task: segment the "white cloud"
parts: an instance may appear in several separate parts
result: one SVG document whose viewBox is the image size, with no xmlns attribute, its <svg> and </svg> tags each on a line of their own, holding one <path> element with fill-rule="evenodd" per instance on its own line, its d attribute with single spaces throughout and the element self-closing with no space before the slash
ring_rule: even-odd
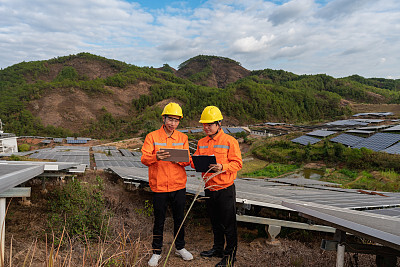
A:
<svg viewBox="0 0 400 267">
<path fill-rule="evenodd" d="M 251 70 L 269 68 L 285 70 L 300 74 L 324 73 L 337 77 L 358 74 L 367 77 L 400 77 L 400 3 L 396 0 L 375 1 L 369 0 L 332 0 L 323 5 L 314 0 L 265 1 L 261 0 L 214 0 L 204 1 L 195 9 L 178 2 L 167 4 L 165 9 L 152 10 L 136 3 L 119 0 L 90 0 L 86 1 L 74 0 L 67 1 L 57 0 L 48 1 L 40 0 L 0 0 L 0 67 L 5 67 L 22 61 L 39 60 L 82 52 L 88 52 L 141 66 L 162 66 L 165 62 L 175 67 L 189 58 L 200 54 L 224 56 L 241 62 L 244 67 Z"/>
<path fill-rule="evenodd" d="M 256 38 L 252 36 L 241 38 L 237 40 L 233 43 L 233 47 L 235 48 L 237 52 L 241 53 L 242 52 L 256 52 L 267 48 L 270 41 L 274 39 L 274 35 L 268 36 L 263 35 L 260 39 L 257 40 Z"/>
</svg>

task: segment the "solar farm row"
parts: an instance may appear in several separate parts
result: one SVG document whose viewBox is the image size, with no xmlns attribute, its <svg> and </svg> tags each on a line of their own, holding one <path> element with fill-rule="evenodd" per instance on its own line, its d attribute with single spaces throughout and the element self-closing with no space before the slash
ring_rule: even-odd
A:
<svg viewBox="0 0 400 267">
<path fill-rule="evenodd" d="M 386 133 L 379 132 L 371 136 L 365 138 L 365 137 L 356 136 L 344 133 L 330 139 L 331 142 L 340 143 L 346 146 L 353 148 L 365 148 L 370 149 L 377 152 L 379 151 L 388 153 L 393 154 L 400 154 L 400 143 L 398 143 L 400 140 L 400 134 Z M 326 137 L 336 133 L 337 132 L 332 131 L 328 131 L 318 130 L 291 140 L 293 142 L 305 145 L 311 144 L 315 144 L 323 140 L 311 136 Z"/>
</svg>

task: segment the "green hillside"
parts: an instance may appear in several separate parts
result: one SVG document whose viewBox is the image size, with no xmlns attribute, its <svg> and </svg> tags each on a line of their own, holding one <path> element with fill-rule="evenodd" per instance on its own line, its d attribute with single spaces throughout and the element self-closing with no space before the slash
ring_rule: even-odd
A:
<svg viewBox="0 0 400 267">
<path fill-rule="evenodd" d="M 86 53 L 61 57 L 43 61 L 23 62 L 9 67 L 0 71 L 0 117 L 6 125 L 5 130 L 20 135 L 49 135 L 53 136 L 82 135 L 98 138 L 121 138 L 142 134 L 159 126 L 161 108 L 159 102 L 166 99 L 173 99 L 182 104 L 185 116 L 182 126 L 197 121 L 204 107 L 208 105 L 216 105 L 220 107 L 225 117 L 234 119 L 237 123 L 244 124 L 266 121 L 305 122 L 340 118 L 350 114 L 351 110 L 341 104 L 342 98 L 359 103 L 400 103 L 399 80 L 379 79 L 366 79 L 357 75 L 339 79 L 324 75 L 298 75 L 281 70 L 264 69 L 250 72 L 249 76 L 228 84 L 225 88 L 207 87 L 195 83 L 195 79 L 190 80 L 176 76 L 171 68 L 162 68 L 167 71 L 146 67 L 140 67 Z M 110 87 L 123 89 L 141 82 L 149 83 L 149 92 L 131 100 L 130 115 L 122 118 L 111 114 L 105 108 L 95 120 L 91 120 L 85 127 L 77 132 L 59 127 L 44 126 L 39 117 L 34 117 L 27 105 L 34 100 L 39 100 L 48 93 L 61 88 L 82 91 L 91 96 L 114 94 Z M 95 76 L 88 70 L 83 69 L 80 65 L 68 63 L 77 59 L 81 62 L 95 62 L 108 70 L 107 74 Z M 204 62 L 222 60 L 226 65 L 229 59 L 212 56 L 199 56 L 188 60 L 181 64 L 181 68 L 190 68 L 190 63 L 197 60 Z M 237 67 L 241 64 L 231 60 L 231 65 Z M 213 72 L 218 71 L 214 64 Z"/>
</svg>

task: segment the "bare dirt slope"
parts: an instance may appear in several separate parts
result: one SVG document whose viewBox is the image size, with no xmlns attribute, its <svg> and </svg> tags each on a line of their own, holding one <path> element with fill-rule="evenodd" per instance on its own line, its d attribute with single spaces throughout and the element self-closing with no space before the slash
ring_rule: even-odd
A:
<svg viewBox="0 0 400 267">
<path fill-rule="evenodd" d="M 75 131 L 79 131 L 91 120 L 97 120 L 104 112 L 108 112 L 117 117 L 126 117 L 132 115 L 131 105 L 131 101 L 138 98 L 143 94 L 149 94 L 149 89 L 151 85 L 148 82 L 142 81 L 135 84 L 131 84 L 124 88 L 112 87 L 106 86 L 107 94 L 91 94 L 80 89 L 76 88 L 57 88 L 46 90 L 41 98 L 29 102 L 28 107 L 29 111 L 35 116 L 39 117 L 45 126 L 50 125 L 66 128 Z M 106 78 L 119 72 L 107 63 L 98 60 L 81 58 L 73 58 L 63 63 L 45 63 L 49 71 L 40 75 L 34 79 L 28 75 L 24 78 L 30 83 L 40 80 L 48 82 L 53 81 L 65 66 L 69 66 L 73 67 L 81 77 L 86 77 L 91 80 L 98 78 Z"/>
<path fill-rule="evenodd" d="M 200 61 L 196 61 L 190 62 L 183 68 L 178 70 L 176 74 L 179 77 L 190 79 L 192 75 L 202 72 L 205 68 L 209 68 L 208 74 L 204 77 L 198 81 L 194 80 L 194 83 L 201 85 L 207 86 L 211 87 L 224 88 L 230 83 L 236 82 L 236 81 L 249 75 L 250 71 L 237 64 L 220 59 L 212 59 L 208 62 Z"/>
<path fill-rule="evenodd" d="M 149 209 L 146 203 L 151 203 L 152 196 L 149 190 L 126 186 L 117 177 L 98 171 L 90 171 L 78 179 L 89 182 L 98 175 L 104 178 L 106 205 L 113 215 L 109 223 L 111 227 L 111 237 L 105 242 L 100 242 L 91 246 L 91 252 L 93 259 L 87 256 L 88 250 L 84 244 L 73 238 L 67 246 L 60 248 L 58 255 L 55 259 L 60 263 L 65 262 L 63 266 L 100 266 L 95 264 L 99 250 L 104 251 L 104 262 L 110 254 L 116 257 L 109 266 L 147 266 L 147 262 L 150 256 L 153 215 L 146 213 Z M 335 266 L 336 254 L 332 252 L 324 252 L 319 249 L 320 240 L 323 236 L 317 234 L 294 232 L 278 239 L 278 244 L 273 245 L 267 242 L 266 238 L 258 236 L 255 226 L 239 224 L 239 243 L 236 266 L 248 267 L 271 266 Z M 50 247 L 52 237 L 48 235 L 47 248 L 44 232 L 46 228 L 47 208 L 46 194 L 41 191 L 42 187 L 38 178 L 29 184 L 32 188 L 31 206 L 26 206 L 19 204 L 17 199 L 12 200 L 8 210 L 6 225 L 6 263 L 10 264 L 10 251 L 12 251 L 11 260 L 12 266 L 23 266 L 24 261 L 30 262 L 29 266 L 45 266 L 50 256 Z M 194 261 L 186 262 L 172 254 L 166 266 L 214 266 L 219 260 L 215 258 L 206 259 L 199 256 L 200 252 L 211 247 L 213 239 L 209 222 L 201 203 L 195 205 L 186 222 L 186 248 L 194 254 Z M 163 263 L 173 239 L 172 231 L 173 227 L 173 221 L 169 210 L 167 217 L 164 232 Z M 359 254 L 359 266 L 374 266 L 374 258 L 370 256 Z M 56 186 L 60 186 L 62 182 L 53 180 L 46 183 L 46 187 L 49 191 Z M 121 265 L 123 255 L 127 257 L 132 256 L 131 264 Z M 354 266 L 349 263 L 355 260 L 348 253 L 345 266 Z M 118 257 L 111 251 L 119 251 Z M 120 252 L 128 247 L 127 253 Z"/>
<path fill-rule="evenodd" d="M 392 112 L 397 118 L 400 114 L 400 105 L 398 104 L 362 104 L 353 103 L 352 102 L 351 107 L 354 113 L 361 113 L 380 112 Z"/>
<path fill-rule="evenodd" d="M 91 120 L 96 120 L 106 112 L 110 112 L 113 116 L 122 117 L 132 116 L 131 101 L 140 97 L 140 95 L 149 93 L 150 84 L 146 82 L 140 82 L 135 85 L 129 85 L 125 88 L 107 87 L 109 94 L 89 94 L 80 89 L 72 88 L 64 88 L 54 89 L 48 92 L 41 98 L 30 102 L 28 108 L 34 116 L 39 117 L 45 126 L 49 125 L 58 126 L 69 129 L 73 131 L 79 131 Z"/>
</svg>

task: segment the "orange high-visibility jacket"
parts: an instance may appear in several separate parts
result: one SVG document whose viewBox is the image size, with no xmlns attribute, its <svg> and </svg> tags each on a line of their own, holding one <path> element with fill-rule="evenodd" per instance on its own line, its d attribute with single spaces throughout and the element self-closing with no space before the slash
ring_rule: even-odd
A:
<svg viewBox="0 0 400 267">
<path fill-rule="evenodd" d="M 233 184 L 235 179 L 236 179 L 237 173 L 242 167 L 242 160 L 241 153 L 238 142 L 235 138 L 229 135 L 224 133 L 222 129 L 213 137 L 215 138 L 211 138 L 208 136 L 200 139 L 197 146 L 197 150 L 193 155 L 215 155 L 217 163 L 223 164 L 223 170 L 227 171 L 216 176 L 210 180 L 205 184 L 205 188 L 210 190 L 215 191 L 228 187 Z M 213 173 L 208 173 L 205 178 L 206 181 L 207 177 L 213 175 Z M 194 167 L 193 162 L 191 167 Z"/>
<path fill-rule="evenodd" d="M 142 152 L 141 162 L 145 165 L 149 167 L 149 183 L 150 187 L 153 192 L 170 192 L 182 189 L 186 187 L 187 175 L 184 167 L 190 164 L 189 162 L 185 163 L 178 163 L 178 164 L 167 161 L 159 161 L 156 157 L 156 152 L 163 148 L 189 149 L 188 140 L 187 135 L 175 130 L 169 138 L 162 127 L 160 129 L 152 132 L 147 135 L 141 150 Z"/>
</svg>

